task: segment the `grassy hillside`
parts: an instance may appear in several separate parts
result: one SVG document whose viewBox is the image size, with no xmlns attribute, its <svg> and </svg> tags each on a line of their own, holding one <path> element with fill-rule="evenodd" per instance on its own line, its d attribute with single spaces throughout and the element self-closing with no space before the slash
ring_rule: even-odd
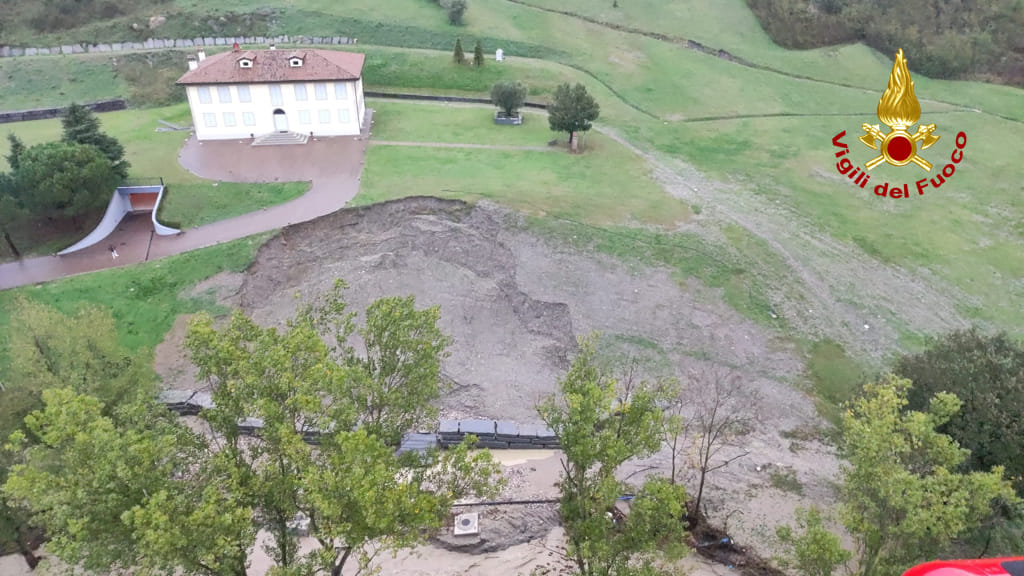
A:
<svg viewBox="0 0 1024 576">
<path fill-rule="evenodd" d="M 760 254 L 768 264 L 759 276 L 767 302 L 812 339 L 827 336 L 875 356 L 894 343 L 914 347 L 923 335 L 975 321 L 1024 335 L 1023 288 L 1018 280 L 1024 270 L 1024 208 L 1020 201 L 1024 169 L 1017 160 L 1024 114 L 1024 91 L 1010 87 L 932 79 L 913 74 L 925 121 L 937 123 L 942 140 L 923 155 L 941 167 L 949 156 L 958 130 L 970 135 L 965 160 L 949 183 L 920 197 L 897 200 L 879 198 L 836 177 L 830 138 L 845 129 L 860 163 L 868 152 L 855 140 L 861 122 L 875 123 L 875 108 L 889 75 L 892 57 L 859 45 L 791 52 L 775 45 L 742 0 L 631 0 L 619 3 L 560 0 L 471 0 L 464 27 L 452 27 L 434 4 L 420 0 L 372 3 L 356 0 L 226 0 L 215 7 L 197 0 L 174 0 L 154 8 L 59 33 L 60 37 L 84 40 L 201 34 L 219 26 L 226 33 L 250 23 L 243 33 L 358 36 L 356 49 L 367 52 L 367 87 L 483 95 L 497 79 L 521 79 L 530 86 L 531 99 L 545 100 L 560 81 L 584 82 L 602 104 L 601 127 L 626 140 L 657 166 L 656 174 L 668 193 L 704 210 L 701 227 L 706 238 L 735 238 L 734 246 Z M 407 183 L 422 180 L 442 189 L 456 190 L 429 167 L 451 159 L 465 175 L 477 174 L 468 154 L 419 150 L 402 171 L 381 171 L 368 162 L 368 197 L 391 197 Z M 87 77 L 82 68 L 42 65 L 43 59 L 4 62 L 3 73 L 54 86 L 70 85 L 69 76 Z M 449 50 L 458 36 L 468 47 L 481 38 L 487 53 L 501 46 L 510 59 L 500 64 L 489 60 L 482 70 L 454 67 Z M 391 139 L 436 137 L 397 110 L 378 116 L 378 133 Z M 893 169 L 884 165 L 872 172 L 873 181 L 911 182 L 925 175 L 917 168 Z M 111 93 L 154 84 L 119 74 L 105 87 Z M 369 157 L 384 168 L 405 151 L 373 149 Z M 156 29 L 131 30 L 131 21 L 145 22 L 159 12 L 167 21 Z M 738 63 L 688 46 L 687 39 L 728 52 Z M 628 208 L 640 225 L 657 223 L 656 213 Z M 80 66 L 111 67 L 108 59 L 76 58 Z M 572 212 L 558 201 L 585 190 L 548 198 L 551 208 Z M 452 129 L 452 139 L 472 132 L 460 119 Z M 29 99 L 35 88 L 15 89 L 13 98 Z M 883 326 L 892 333 L 863 333 L 864 325 Z M 60 100 L 60 92 L 44 91 L 46 99 Z M 629 184 L 623 181 L 620 194 L 630 196 Z M 818 304 L 802 306 L 803 297 Z"/>
</svg>

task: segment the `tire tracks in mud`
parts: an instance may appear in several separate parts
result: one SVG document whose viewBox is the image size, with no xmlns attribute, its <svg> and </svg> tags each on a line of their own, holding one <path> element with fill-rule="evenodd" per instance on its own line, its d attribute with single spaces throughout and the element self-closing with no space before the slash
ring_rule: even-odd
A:
<svg viewBox="0 0 1024 576">
<path fill-rule="evenodd" d="M 797 288 L 798 295 L 808 299 L 804 304 L 785 294 L 785 286 L 768 287 L 769 295 L 783 317 L 795 327 L 809 335 L 829 338 L 850 347 L 855 354 L 879 362 L 899 347 L 900 323 L 917 332 L 934 333 L 970 325 L 956 309 L 956 303 L 971 300 L 955 288 L 946 286 L 941 291 L 934 287 L 941 279 L 928 277 L 874 259 L 854 245 L 842 242 L 816 230 L 798 214 L 782 206 L 772 206 L 750 194 L 744 198 L 730 194 L 727 187 L 705 180 L 689 165 L 671 166 L 656 155 L 642 150 L 612 129 L 602 126 L 597 129 L 646 160 L 652 168 L 654 178 L 669 195 L 690 203 L 698 203 L 710 212 L 738 225 L 763 242 L 779 256 L 804 289 Z M 803 247 L 798 251 L 791 250 L 786 244 Z"/>
</svg>

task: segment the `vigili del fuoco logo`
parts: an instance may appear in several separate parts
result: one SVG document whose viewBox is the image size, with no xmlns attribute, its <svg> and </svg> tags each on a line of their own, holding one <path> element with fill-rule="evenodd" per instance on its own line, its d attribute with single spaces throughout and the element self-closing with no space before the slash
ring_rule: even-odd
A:
<svg viewBox="0 0 1024 576">
<path fill-rule="evenodd" d="M 937 128 L 935 124 L 919 125 L 913 134 L 907 130 L 920 120 L 921 111 L 902 49 L 897 54 L 887 87 L 880 100 L 877 109 L 878 120 L 889 128 L 888 134 L 877 125 L 862 124 L 864 135 L 859 137 L 859 141 L 872 150 L 878 151 L 878 155 L 864 163 L 863 170 L 850 159 L 850 149 L 842 140 L 846 135 L 845 129 L 832 139 L 833 146 L 841 149 L 834 154 L 840 159 L 836 165 L 837 171 L 864 189 L 871 178 L 868 172 L 883 163 L 900 168 L 913 164 L 928 172 L 932 172 L 933 165 L 920 154 L 935 144 L 942 137 L 935 133 Z M 963 150 L 966 144 L 966 134 L 960 131 L 955 137 L 955 148 L 951 155 L 950 162 L 935 172 L 933 176 L 915 181 L 913 188 L 921 196 L 928 187 L 938 189 L 956 172 L 956 165 L 963 160 Z M 901 184 L 880 183 L 874 187 L 874 194 L 894 198 L 908 198 L 912 189 L 907 183 Z"/>
</svg>

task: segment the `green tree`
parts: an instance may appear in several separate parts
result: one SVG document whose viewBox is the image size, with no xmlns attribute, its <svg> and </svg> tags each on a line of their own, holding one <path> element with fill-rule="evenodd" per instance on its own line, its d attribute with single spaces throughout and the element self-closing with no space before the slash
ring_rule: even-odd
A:
<svg viewBox="0 0 1024 576">
<path fill-rule="evenodd" d="M 453 54 L 453 61 L 457 64 L 461 65 L 465 63 L 465 57 L 463 49 L 461 42 L 461 38 L 457 38 L 454 49 Z"/>
<path fill-rule="evenodd" d="M 191 324 L 186 343 L 202 376 L 215 384 L 214 407 L 202 416 L 226 442 L 218 456 L 234 481 L 231 492 L 249 495 L 252 507 L 261 511 L 262 524 L 274 538 L 270 553 L 279 568 L 305 566 L 317 573 L 340 574 L 347 562 L 354 559 L 364 568 L 371 558 L 364 544 L 375 540 L 377 551 L 399 548 L 421 541 L 441 524 L 454 500 L 472 494 L 493 494 L 497 468 L 486 453 L 470 456 L 467 443 L 455 451 L 432 452 L 422 459 L 398 458 L 393 447 L 407 429 L 436 415 L 431 403 L 439 397 L 440 362 L 450 341 L 437 327 L 439 309 L 415 310 L 413 298 L 383 298 L 367 307 L 365 325 L 357 329 L 341 295 L 345 285 L 340 282 L 320 302 L 303 308 L 283 332 L 261 328 L 239 312 L 225 329 L 216 331 L 210 317 L 200 316 Z M 322 545 L 316 553 L 302 555 L 287 524 L 300 512 L 311 520 L 311 533 Z M 236 423 L 247 417 L 258 418 L 264 427 L 257 439 L 242 443 Z M 347 343 L 356 331 L 365 345 L 360 356 Z M 315 450 L 302 439 L 317 430 L 324 431 Z"/>
<path fill-rule="evenodd" d="M 41 217 L 64 216 L 74 218 L 83 215 L 93 214 L 102 209 L 121 180 L 103 153 L 96 146 L 73 144 L 62 142 L 51 142 L 30 147 L 21 154 L 16 178 L 17 200 L 32 216 Z"/>
<path fill-rule="evenodd" d="M 956 473 L 957 469 L 968 456 L 968 451 L 959 447 L 953 439 L 936 431 L 956 414 L 961 402 L 952 394 L 938 393 L 929 403 L 927 412 L 905 411 L 910 381 L 889 376 L 879 382 L 865 386 L 864 394 L 853 403 L 842 419 L 842 453 L 848 462 L 842 469 L 842 521 L 857 544 L 856 563 L 862 576 L 879 576 L 897 573 L 922 560 L 936 557 L 956 539 L 976 528 L 990 514 L 993 501 L 1015 501 L 1015 495 L 1000 466 L 989 472 Z"/>
<path fill-rule="evenodd" d="M 939 429 L 971 452 L 964 464 L 971 470 L 988 470 L 995 466 L 1003 466 L 1020 491 L 1024 486 L 1024 348 L 1004 333 L 989 335 L 970 329 L 950 333 L 934 341 L 928 349 L 920 353 L 905 355 L 896 362 L 893 372 L 915 383 L 907 395 L 909 409 L 926 410 L 929 399 L 938 392 L 949 392 L 962 399 L 962 408 Z"/>
<path fill-rule="evenodd" d="M 102 569 L 133 566 L 169 574 L 175 567 L 187 574 L 241 576 L 258 529 L 272 535 L 268 550 L 279 574 L 339 574 L 354 563 L 362 573 L 376 553 L 421 543 L 442 525 L 454 500 L 471 495 L 493 496 L 499 487 L 498 468 L 487 452 L 470 454 L 471 438 L 455 449 L 397 456 L 390 438 L 433 413 L 429 403 L 438 395 L 439 361 L 449 340 L 436 329 L 437 309 L 415 310 L 411 298 L 380 299 L 368 308 L 366 326 L 357 328 L 341 297 L 342 283 L 320 301 L 302 308 L 283 330 L 262 328 L 237 311 L 227 326 L 217 329 L 208 315 L 193 320 L 186 341 L 202 377 L 214 384 L 213 407 L 199 414 L 213 436 L 196 435 L 151 403 L 119 409 L 107 417 L 99 401 L 64 390 L 44 392 L 45 409 L 27 417 L 29 432 L 39 439 L 36 447 L 25 450 L 4 491 L 43 517 L 62 558 Z M 299 513 L 306 515 L 320 549 L 302 552 L 290 525 Z M 357 358 L 347 341 L 358 332 L 365 342 L 366 354 Z M 239 422 L 259 420 L 261 433 L 245 439 Z"/>
<path fill-rule="evenodd" d="M 474 66 L 478 67 L 482 67 L 484 64 L 484 56 L 481 41 L 477 40 L 474 50 L 473 62 Z"/>
<path fill-rule="evenodd" d="M 468 8 L 467 0 L 442 0 L 441 5 L 446 11 L 450 24 L 455 25 L 461 25 L 465 14 Z"/>
<path fill-rule="evenodd" d="M 11 310 L 11 321 L 6 340 L 10 361 L 0 383 L 0 446 L 15 432 L 24 431 L 23 424 L 28 414 L 43 408 L 43 393 L 48 390 L 64 387 L 100 398 L 107 405 L 112 407 L 152 395 L 156 389 L 156 378 L 144 355 L 130 353 L 118 344 L 118 337 L 112 316 L 99 308 L 86 308 L 69 317 L 54 309 L 22 297 L 14 300 Z M 0 540 L 15 543 L 30 565 L 36 562 L 31 550 L 30 542 L 38 532 L 39 524 L 27 508 L 15 504 L 7 495 L 0 493 Z M 15 454 L 0 450 L 0 486 L 4 484 Z"/>
<path fill-rule="evenodd" d="M 569 540 L 569 553 L 581 576 L 615 576 L 658 573 L 654 563 L 657 549 L 674 558 L 686 551 L 679 546 L 685 535 L 686 488 L 662 478 L 649 479 L 638 492 L 628 518 L 619 520 L 614 514 L 616 501 L 630 488 L 615 477 L 616 470 L 628 460 L 651 454 L 658 449 L 661 439 L 662 414 L 658 404 L 663 397 L 658 387 L 629 379 L 621 385 L 595 363 L 595 338 L 581 339 L 579 353 L 559 385 L 560 395 L 548 398 L 537 408 L 541 418 L 558 435 L 563 451 L 563 473 L 560 481 L 562 518 Z"/>
<path fill-rule="evenodd" d="M 584 85 L 577 83 L 574 87 L 566 83 L 561 85 L 556 89 L 552 103 L 548 106 L 549 122 L 551 130 L 557 132 L 565 132 L 569 134 L 573 151 L 577 150 L 577 133 L 587 131 L 592 128 L 592 122 L 598 118 L 600 109 L 596 101 L 587 91 Z"/>
<path fill-rule="evenodd" d="M 9 152 L 5 157 L 11 169 L 16 171 L 18 169 L 20 156 L 24 152 L 26 148 L 23 142 L 13 133 L 8 133 L 7 138 L 9 142 Z"/>
<path fill-rule="evenodd" d="M 511 117 L 515 116 L 518 109 L 524 104 L 527 94 L 527 90 L 525 86 L 519 82 L 504 81 L 496 83 L 492 86 L 491 95 L 492 102 L 503 111 L 506 116 Z"/>
<path fill-rule="evenodd" d="M 797 525 L 796 529 L 788 525 L 778 527 L 776 533 L 779 540 L 788 553 L 786 556 L 778 559 L 780 566 L 786 569 L 790 569 L 803 576 L 832 576 L 839 567 L 844 565 L 853 557 L 850 552 L 842 548 L 839 538 L 830 532 L 825 526 L 819 509 L 813 507 L 809 509 L 797 508 L 796 513 Z"/>
<path fill-rule="evenodd" d="M 115 173 L 122 180 L 127 177 L 130 165 L 125 158 L 125 151 L 119 141 L 101 131 L 99 120 L 93 111 L 83 106 L 73 103 L 64 111 L 62 118 L 63 134 L 63 141 L 70 143 L 95 146 L 107 157 Z"/>
<path fill-rule="evenodd" d="M 12 434 L 12 444 L 21 449 L 20 462 L 13 467 L 3 490 L 8 496 L 31 507 L 51 537 L 47 548 L 64 561 L 98 573 L 137 568 L 170 575 L 180 568 L 184 573 L 217 576 L 244 576 L 248 552 L 256 533 L 249 511 L 219 487 L 226 477 L 211 473 L 210 462 L 203 461 L 208 440 L 190 431 L 161 406 L 150 400 L 112 408 L 92 397 L 64 388 L 43 391 L 44 408 L 25 417 L 25 430 Z"/>
<path fill-rule="evenodd" d="M 12 174 L 0 171 L 0 230 L 3 234 L 4 240 L 13 255 L 20 260 L 21 254 L 11 236 L 10 231 L 13 225 L 25 216 L 17 199 L 16 181 Z"/>
</svg>

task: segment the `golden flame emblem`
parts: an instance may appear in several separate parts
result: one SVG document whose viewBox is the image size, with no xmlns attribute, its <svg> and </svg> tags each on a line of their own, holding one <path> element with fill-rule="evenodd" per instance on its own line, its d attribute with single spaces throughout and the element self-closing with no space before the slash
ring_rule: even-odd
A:
<svg viewBox="0 0 1024 576">
<path fill-rule="evenodd" d="M 878 119 L 892 130 L 887 134 L 883 133 L 878 125 L 863 124 L 862 129 L 867 133 L 859 138 L 869 148 L 879 151 L 879 145 L 875 142 L 881 142 L 880 155 L 864 164 L 868 171 L 884 162 L 894 166 L 903 166 L 913 162 L 927 171 L 931 171 L 932 165 L 918 155 L 917 143 L 921 142 L 921 150 L 927 149 L 941 138 L 934 133 L 936 125 L 919 126 L 917 131 L 912 135 L 906 129 L 919 121 L 921 113 L 920 105 L 914 93 L 914 83 L 911 79 L 902 48 L 897 53 L 887 88 L 879 101 L 877 112 Z"/>
</svg>

